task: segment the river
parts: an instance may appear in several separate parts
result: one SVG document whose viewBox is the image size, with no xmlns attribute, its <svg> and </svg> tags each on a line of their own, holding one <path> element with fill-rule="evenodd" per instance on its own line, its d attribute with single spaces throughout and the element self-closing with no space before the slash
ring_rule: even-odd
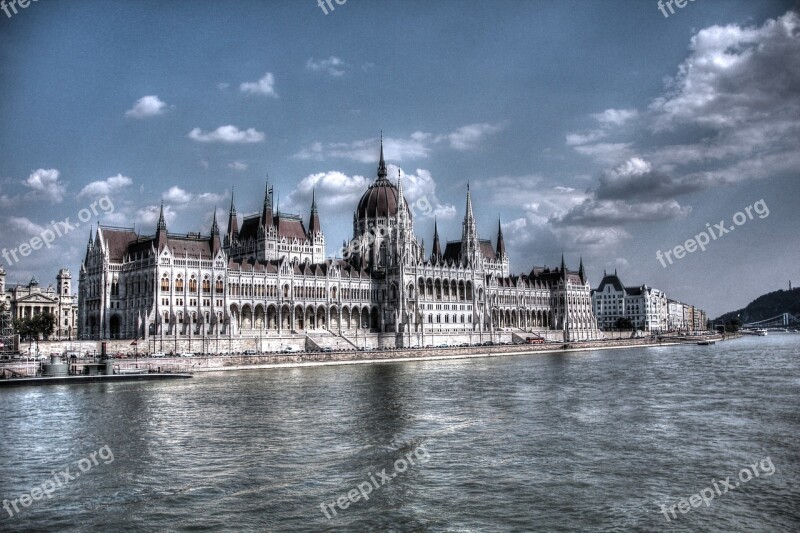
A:
<svg viewBox="0 0 800 533">
<path fill-rule="evenodd" d="M 710 346 L 691 345 L 513 356 L 479 359 L 313 367 L 200 374 L 188 380 L 9 388 L 0 390 L 0 469 L 0 531 L 492 531 L 798 531 L 800 522 L 800 334 L 772 334 L 766 337 L 747 337 Z"/>
</svg>

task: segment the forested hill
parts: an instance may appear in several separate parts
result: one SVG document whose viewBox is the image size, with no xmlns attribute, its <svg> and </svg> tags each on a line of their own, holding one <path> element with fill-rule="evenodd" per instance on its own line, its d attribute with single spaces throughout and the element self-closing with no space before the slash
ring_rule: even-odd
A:
<svg viewBox="0 0 800 533">
<path fill-rule="evenodd" d="M 737 317 L 744 323 L 756 322 L 774 317 L 783 313 L 789 313 L 796 316 L 800 315 L 800 288 L 793 288 L 791 291 L 787 290 L 780 290 L 763 295 L 755 299 L 744 308 L 723 314 L 714 321 L 721 320 L 725 323 Z"/>
</svg>

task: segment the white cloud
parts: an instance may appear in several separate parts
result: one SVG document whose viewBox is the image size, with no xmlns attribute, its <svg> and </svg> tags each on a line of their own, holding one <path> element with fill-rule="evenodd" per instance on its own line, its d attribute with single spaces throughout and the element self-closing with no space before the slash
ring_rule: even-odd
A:
<svg viewBox="0 0 800 533">
<path fill-rule="evenodd" d="M 554 221 L 567 226 L 598 227 L 615 227 L 637 222 L 655 222 L 683 218 L 691 212 L 691 207 L 682 207 L 676 200 L 655 201 L 631 203 L 624 200 L 606 200 L 591 198 L 572 209 L 562 217 Z"/>
<path fill-rule="evenodd" d="M 228 89 L 230 85 L 229 83 L 225 82 L 221 82 L 217 84 L 217 88 L 222 91 Z"/>
<path fill-rule="evenodd" d="M 452 148 L 456 150 L 463 151 L 475 149 L 486 136 L 499 132 L 506 126 L 502 123 L 497 124 L 480 123 L 476 124 L 472 124 L 461 127 L 451 133 L 439 137 L 438 139 L 446 139 Z"/>
<path fill-rule="evenodd" d="M 499 124 L 474 124 L 461 127 L 451 133 L 436 135 L 430 133 L 419 131 L 414 132 L 406 138 L 384 137 L 384 151 L 386 160 L 399 161 L 427 158 L 436 143 L 448 142 L 451 148 L 461 151 L 475 149 L 485 137 L 502 130 L 505 126 L 504 122 Z M 380 142 L 378 138 L 371 138 L 349 142 L 338 142 L 324 143 L 317 141 L 295 153 L 293 157 L 298 159 L 324 161 L 330 158 L 350 159 L 363 163 L 374 163 L 378 161 Z"/>
<path fill-rule="evenodd" d="M 133 107 L 125 112 L 126 117 L 140 119 L 155 116 L 162 115 L 168 107 L 166 103 L 160 100 L 157 95 L 149 95 L 141 98 L 135 103 Z"/>
<path fill-rule="evenodd" d="M 594 130 L 583 134 L 577 133 L 571 133 L 566 135 L 566 144 L 569 146 L 577 146 L 595 142 L 606 137 L 608 133 L 602 130 Z"/>
<path fill-rule="evenodd" d="M 62 202 L 66 191 L 66 186 L 59 181 L 60 172 L 56 169 L 38 169 L 29 175 L 28 179 L 21 182 L 32 191 L 28 194 L 28 198 L 48 201 L 52 204 L 56 204 Z"/>
<path fill-rule="evenodd" d="M 91 196 L 101 196 L 110 194 L 126 187 L 130 186 L 133 182 L 130 178 L 119 174 L 103 180 L 95 181 L 88 184 L 79 192 L 78 197 Z"/>
<path fill-rule="evenodd" d="M 521 217 L 506 223 L 500 223 L 504 233 L 514 233 L 523 228 L 527 227 L 527 220 L 525 217 Z"/>
<path fill-rule="evenodd" d="M 245 82 L 240 85 L 240 90 L 245 93 L 252 94 L 270 96 L 278 99 L 278 95 L 275 91 L 274 86 L 275 82 L 274 75 L 268 71 L 262 78 L 255 82 Z"/>
<path fill-rule="evenodd" d="M 284 206 L 292 211 L 305 213 L 311 203 L 312 190 L 316 190 L 317 203 L 322 208 L 332 211 L 348 210 L 354 207 L 363 193 L 367 188 L 371 180 L 359 175 L 350 176 L 338 171 L 329 171 L 309 175 L 302 179 L 285 200 Z"/>
<path fill-rule="evenodd" d="M 329 158 L 349 159 L 363 163 L 377 163 L 379 159 L 380 141 L 375 138 L 346 143 L 338 142 L 324 144 L 320 142 L 315 142 L 296 153 L 293 157 L 299 159 L 323 161 Z M 431 148 L 426 144 L 427 138 L 420 138 L 419 132 L 406 139 L 392 138 L 388 137 L 384 139 L 384 153 L 387 160 L 400 161 L 410 159 L 426 158 Z"/>
<path fill-rule="evenodd" d="M 638 117 L 638 111 L 635 109 L 615 109 L 607 109 L 600 113 L 590 115 L 602 125 L 607 126 L 621 126 L 628 121 Z"/>
<path fill-rule="evenodd" d="M 136 223 L 144 227 L 153 227 L 157 224 L 162 207 L 161 205 L 149 205 L 137 210 L 135 217 Z M 177 214 L 170 205 L 164 205 L 163 209 L 165 220 L 168 225 L 176 220 Z"/>
<path fill-rule="evenodd" d="M 192 201 L 193 195 L 177 186 L 172 186 L 169 190 L 165 191 L 162 195 L 162 199 L 169 202 L 180 204 L 188 203 Z"/>
<path fill-rule="evenodd" d="M 387 168 L 390 177 L 398 177 L 398 170 L 403 179 L 403 194 L 406 200 L 412 208 L 412 212 L 416 218 L 428 216 L 435 216 L 442 219 L 450 219 L 456 216 L 456 207 L 450 204 L 442 204 L 436 193 L 437 184 L 430 171 L 423 169 L 417 169 L 415 174 L 408 174 L 402 168 L 390 163 Z"/>
<path fill-rule="evenodd" d="M 609 166 L 616 165 L 628 158 L 632 156 L 631 147 L 633 143 L 598 143 L 576 146 L 574 148 L 578 153 L 590 157 L 603 166 Z"/>
<path fill-rule="evenodd" d="M 240 161 L 236 161 L 229 163 L 227 166 L 232 169 L 238 171 L 244 171 L 248 169 L 248 165 L 247 164 Z"/>
<path fill-rule="evenodd" d="M 162 194 L 162 200 L 179 205 L 203 203 L 210 204 L 220 203 L 224 198 L 224 196 L 214 193 L 206 193 L 194 194 L 183 189 L 177 186 L 173 186 Z"/>
<path fill-rule="evenodd" d="M 760 27 L 742 27 L 735 24 L 705 28 L 692 37 L 690 45 L 691 54 L 679 67 L 677 76 L 668 83 L 668 94 L 653 101 L 650 109 L 657 114 L 654 129 L 669 129 L 681 123 L 696 124 L 718 128 L 729 128 L 758 119 L 780 119 L 783 112 L 785 117 L 797 117 L 800 94 L 797 88 L 800 75 L 800 17 L 795 11 L 790 11 L 776 20 L 768 20 Z"/>
<path fill-rule="evenodd" d="M 41 234 L 46 228 L 33 222 L 26 217 L 9 216 L 7 219 L 7 227 L 15 233 L 18 232 L 26 236 Z"/>
<path fill-rule="evenodd" d="M 200 142 L 218 142 L 231 144 L 238 143 L 244 144 L 261 142 L 265 139 L 265 134 L 252 128 L 245 130 L 240 130 L 234 125 L 221 126 L 214 131 L 204 132 L 199 128 L 195 128 L 189 132 L 188 137 L 193 140 Z"/>
<path fill-rule="evenodd" d="M 312 57 L 307 60 L 306 64 L 306 68 L 316 72 L 323 71 L 334 77 L 341 77 L 346 72 L 344 71 L 345 63 L 339 57 L 331 56 L 327 59 L 321 60 L 316 60 Z"/>
</svg>

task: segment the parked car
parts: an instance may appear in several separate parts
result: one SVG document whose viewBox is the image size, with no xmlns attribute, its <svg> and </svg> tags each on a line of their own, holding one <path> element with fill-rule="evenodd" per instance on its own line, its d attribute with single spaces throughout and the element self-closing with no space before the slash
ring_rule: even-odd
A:
<svg viewBox="0 0 800 533">
<path fill-rule="evenodd" d="M 162 352 L 155 352 L 150 354 L 150 357 L 155 358 L 162 358 L 166 357 L 166 354 Z"/>
<path fill-rule="evenodd" d="M 194 353 L 188 352 L 183 353 L 179 354 L 179 357 L 190 358 L 190 357 L 194 357 Z"/>
<path fill-rule="evenodd" d="M 333 351 L 331 347 L 323 347 L 321 350 L 321 352 L 324 352 L 328 353 Z"/>
<path fill-rule="evenodd" d="M 257 355 L 257 351 L 256 350 L 248 349 L 250 350 L 246 350 L 242 353 L 245 355 Z"/>
</svg>

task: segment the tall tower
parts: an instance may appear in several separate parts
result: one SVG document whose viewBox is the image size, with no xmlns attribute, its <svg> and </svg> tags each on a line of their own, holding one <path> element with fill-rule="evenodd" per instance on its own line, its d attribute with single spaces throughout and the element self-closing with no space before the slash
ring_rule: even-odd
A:
<svg viewBox="0 0 800 533">
<path fill-rule="evenodd" d="M 440 241 L 438 231 L 438 223 L 435 217 L 434 226 L 434 231 L 433 246 L 431 254 L 431 262 L 435 263 L 439 263 L 442 259 L 442 255 Z"/>
<path fill-rule="evenodd" d="M 479 245 L 475 220 L 473 212 L 470 189 L 467 183 L 467 194 L 465 214 L 462 230 L 461 251 L 461 264 L 467 264 L 471 263 L 475 266 L 478 266 L 479 250 Z"/>
<path fill-rule="evenodd" d="M 234 201 L 234 191 L 232 187 L 231 194 L 231 202 L 229 210 L 229 214 L 227 232 L 224 241 L 225 246 L 228 247 L 233 246 L 237 241 L 239 232 L 238 219 Z"/>
<path fill-rule="evenodd" d="M 56 277 L 57 283 L 57 293 L 60 299 L 66 296 L 71 296 L 71 275 L 68 269 L 62 267 L 59 271 Z"/>
<path fill-rule="evenodd" d="M 0 267 L 0 302 L 1 304 L 4 299 L 5 295 L 5 283 L 6 273 L 3 267 L 1 265 Z"/>
</svg>

